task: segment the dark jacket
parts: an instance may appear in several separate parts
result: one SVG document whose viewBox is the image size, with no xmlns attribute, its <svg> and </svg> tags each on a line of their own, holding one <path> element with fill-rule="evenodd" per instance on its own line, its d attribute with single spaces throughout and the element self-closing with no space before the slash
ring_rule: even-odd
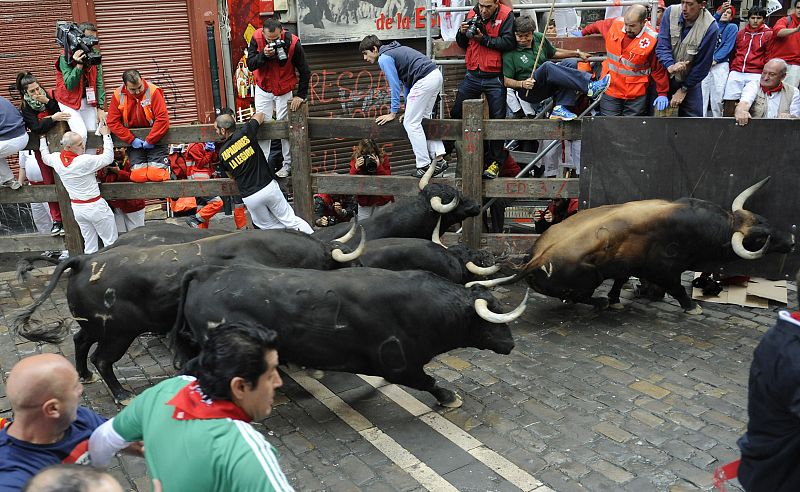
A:
<svg viewBox="0 0 800 492">
<path fill-rule="evenodd" d="M 396 41 L 392 42 L 379 48 L 379 54 L 389 56 L 394 59 L 398 76 L 401 82 L 409 89 L 419 80 L 436 70 L 436 66 L 430 59 L 423 55 L 418 51 L 402 45 Z"/>
<path fill-rule="evenodd" d="M 59 103 L 55 99 L 53 93 L 47 94 L 50 99 L 42 111 L 38 111 L 26 104 L 22 109 L 22 116 L 26 127 L 33 133 L 39 135 L 45 135 L 55 126 L 57 122 L 53 120 L 50 116 L 60 111 Z"/>
</svg>

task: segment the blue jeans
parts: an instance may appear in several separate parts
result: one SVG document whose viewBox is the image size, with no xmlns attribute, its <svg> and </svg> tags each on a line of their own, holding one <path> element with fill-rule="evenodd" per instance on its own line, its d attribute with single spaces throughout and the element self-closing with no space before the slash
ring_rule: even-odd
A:
<svg viewBox="0 0 800 492">
<path fill-rule="evenodd" d="M 461 119 L 463 115 L 462 106 L 464 100 L 477 99 L 484 94 L 488 103 L 490 119 L 504 119 L 506 111 L 506 89 L 503 84 L 501 77 L 481 78 L 467 72 L 463 81 L 459 86 L 456 99 L 450 113 L 450 118 Z M 495 161 L 501 166 L 505 159 L 502 141 L 493 140 L 485 142 L 487 149 L 486 154 L 488 163 Z M 447 149 L 449 153 L 452 147 L 452 143 L 448 142 Z"/>
<path fill-rule="evenodd" d="M 702 91 L 701 84 L 697 84 L 697 85 L 689 89 L 682 103 L 679 107 L 678 117 L 703 117 Z M 670 78 L 670 86 L 669 97 L 671 98 L 680 87 L 682 83 Z"/>
<path fill-rule="evenodd" d="M 536 104 L 552 96 L 555 106 L 561 105 L 571 107 L 577 102 L 578 92 L 585 93 L 591 80 L 591 74 L 577 70 L 568 63 L 557 64 L 547 61 L 537 68 L 534 74 L 535 83 L 533 88 L 529 90 L 523 89 L 517 89 L 520 98 L 532 104 Z"/>
</svg>

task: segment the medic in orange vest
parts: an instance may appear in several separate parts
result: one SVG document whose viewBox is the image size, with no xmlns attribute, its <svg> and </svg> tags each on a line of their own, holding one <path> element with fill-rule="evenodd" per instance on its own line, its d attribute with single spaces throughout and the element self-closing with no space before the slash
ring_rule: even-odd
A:
<svg viewBox="0 0 800 492">
<path fill-rule="evenodd" d="M 644 116 L 648 115 L 647 98 L 647 89 L 651 78 L 655 81 L 658 97 L 653 106 L 662 111 L 668 104 L 669 83 L 668 74 L 656 57 L 655 48 L 657 41 L 657 33 L 646 20 L 647 10 L 643 5 L 633 5 L 628 9 L 623 17 L 602 20 L 589 25 L 581 31 L 581 35 L 600 34 L 604 37 L 607 54 L 603 66 L 603 75 L 613 71 L 610 85 L 602 97 L 600 105 L 600 113 L 605 116 Z"/>
<path fill-rule="evenodd" d="M 200 180 L 211 179 L 214 175 L 216 164 L 220 161 L 214 142 L 201 143 L 197 142 L 188 145 L 185 151 L 186 173 L 189 180 Z M 187 224 L 193 227 L 204 229 L 208 228 L 211 219 L 223 209 L 224 204 L 220 196 L 212 197 L 195 197 L 198 208 L 197 213 L 186 220 Z M 248 225 L 244 205 L 240 196 L 234 196 L 233 200 L 234 208 L 234 222 L 237 229 L 244 229 Z"/>
<path fill-rule="evenodd" d="M 143 79 L 137 70 L 128 70 L 123 73 L 123 84 L 114 91 L 108 110 L 107 123 L 113 134 L 131 145 L 127 152 L 131 167 L 131 181 L 137 182 L 156 181 L 165 181 L 169 179 L 168 147 L 158 143 L 169 129 L 169 115 L 162 89 L 156 85 Z M 152 128 L 144 140 L 134 136 L 129 128 Z"/>
</svg>

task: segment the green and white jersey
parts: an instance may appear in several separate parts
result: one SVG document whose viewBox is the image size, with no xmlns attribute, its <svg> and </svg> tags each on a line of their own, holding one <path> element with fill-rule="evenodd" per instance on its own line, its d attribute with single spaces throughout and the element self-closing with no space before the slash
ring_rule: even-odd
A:
<svg viewBox="0 0 800 492">
<path fill-rule="evenodd" d="M 280 468 L 275 450 L 262 435 L 248 423 L 228 418 L 215 419 L 177 420 L 173 418 L 174 406 L 167 404 L 178 392 L 194 379 L 180 375 L 164 381 L 146 390 L 112 420 L 113 430 L 127 442 L 144 441 L 146 463 L 151 477 L 160 480 L 165 491 L 174 492 L 202 492 L 206 491 L 257 492 L 272 491 L 281 492 L 293 490 Z"/>
</svg>

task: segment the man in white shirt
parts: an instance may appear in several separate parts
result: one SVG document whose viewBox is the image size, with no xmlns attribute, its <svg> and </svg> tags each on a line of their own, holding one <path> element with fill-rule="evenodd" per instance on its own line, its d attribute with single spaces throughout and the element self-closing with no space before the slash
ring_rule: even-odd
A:
<svg viewBox="0 0 800 492">
<path fill-rule="evenodd" d="M 84 253 L 95 253 L 98 249 L 98 236 L 103 242 L 104 246 L 109 246 L 117 240 L 118 234 L 113 213 L 107 202 L 101 197 L 95 173 L 113 162 L 114 150 L 108 127 L 104 123 L 98 128 L 103 138 L 103 153 L 99 155 L 85 155 L 85 142 L 80 135 L 71 131 L 64 134 L 61 140 L 62 152 L 50 154 L 46 140 L 42 137 L 39 144 L 43 162 L 52 167 L 59 176 L 69 195 L 74 216 L 80 227 L 84 242 Z"/>
<path fill-rule="evenodd" d="M 765 63 L 760 80 L 749 82 L 744 88 L 741 95 L 740 101 L 736 107 L 735 116 L 737 125 L 742 126 L 748 124 L 751 118 L 800 118 L 800 90 L 782 83 L 787 74 L 788 66 L 784 60 L 776 58 Z"/>
</svg>

